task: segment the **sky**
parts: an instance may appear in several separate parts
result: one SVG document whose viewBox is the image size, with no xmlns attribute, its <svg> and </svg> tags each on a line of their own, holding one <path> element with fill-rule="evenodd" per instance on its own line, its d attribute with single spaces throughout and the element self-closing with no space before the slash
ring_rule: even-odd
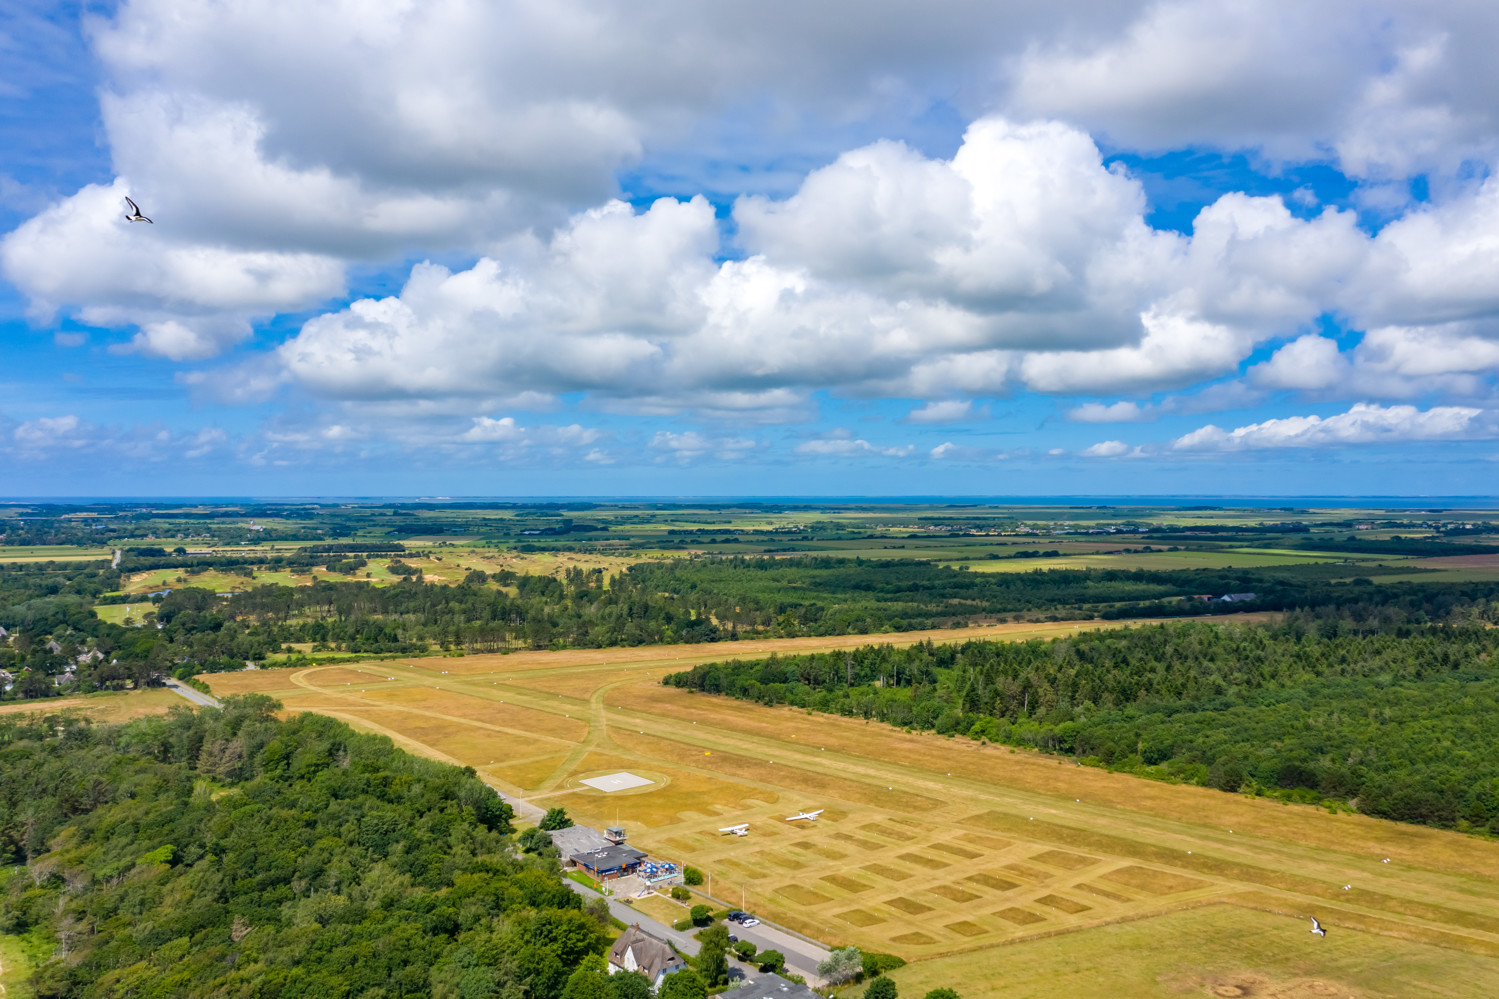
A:
<svg viewBox="0 0 1499 999">
<path fill-rule="evenodd" d="M 426 0 L 10 0 L 0 21 L 0 496 L 555 495 L 977 495 L 1493 496 L 1499 474 L 1499 6 L 1485 0 L 1186 0 L 882 0 L 705 4 L 697 0 Z M 128 195 L 153 222 L 126 222 Z"/>
</svg>

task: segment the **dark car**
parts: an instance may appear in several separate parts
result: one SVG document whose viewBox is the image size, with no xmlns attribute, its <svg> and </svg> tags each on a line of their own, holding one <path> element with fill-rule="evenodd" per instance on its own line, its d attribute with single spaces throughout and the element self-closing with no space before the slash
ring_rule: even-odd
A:
<svg viewBox="0 0 1499 999">
<path fill-rule="evenodd" d="M 747 914 L 740 910 L 732 910 L 727 913 L 725 918 L 729 921 L 735 922 L 739 922 L 743 920 Z"/>
</svg>

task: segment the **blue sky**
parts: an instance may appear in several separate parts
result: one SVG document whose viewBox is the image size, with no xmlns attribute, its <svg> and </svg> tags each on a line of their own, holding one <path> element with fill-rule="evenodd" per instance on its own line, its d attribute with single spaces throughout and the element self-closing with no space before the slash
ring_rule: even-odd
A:
<svg viewBox="0 0 1499 999">
<path fill-rule="evenodd" d="M 1492 494 L 1499 448 L 1499 294 L 1498 71 L 1489 62 L 1499 17 L 1463 4 L 1033 3 L 765 4 L 751 11 L 652 1 L 624 16 L 611 4 L 365 4 L 353 22 L 332 5 L 148 0 L 85 6 L 27 0 L 0 13 L 0 452 L 12 495 L 590 495 Z M 156 219 L 151 227 L 122 220 L 126 193 Z"/>
</svg>

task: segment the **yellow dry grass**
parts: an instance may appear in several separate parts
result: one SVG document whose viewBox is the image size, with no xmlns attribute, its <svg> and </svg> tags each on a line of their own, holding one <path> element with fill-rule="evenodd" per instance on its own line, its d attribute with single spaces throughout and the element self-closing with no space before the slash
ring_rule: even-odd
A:
<svg viewBox="0 0 1499 999">
<path fill-rule="evenodd" d="M 100 694 L 84 696 L 9 702 L 0 705 L 0 714 L 10 714 L 74 712 L 84 713 L 100 723 L 117 723 L 151 715 L 164 714 L 173 708 L 189 706 L 187 701 L 171 691 L 161 688 Z"/>
<path fill-rule="evenodd" d="M 334 667 L 294 671 L 288 709 L 328 711 L 440 759 L 474 766 L 509 793 L 522 793 L 539 808 L 560 805 L 585 825 L 625 824 L 640 847 L 711 873 L 716 897 L 739 903 L 829 944 L 850 943 L 911 958 L 910 981 L 955 984 L 967 999 L 997 995 L 1002 977 L 936 981 L 922 968 L 1001 967 L 1023 947 L 1046 951 L 1048 936 L 1097 951 L 1100 975 L 1138 926 L 1212 918 L 1263 928 L 1316 911 L 1335 938 L 1363 933 L 1406 971 L 1421 965 L 1424 946 L 1463 954 L 1453 967 L 1478 968 L 1476 955 L 1499 955 L 1499 845 L 1447 832 L 1111 774 L 1045 756 L 786 708 L 771 708 L 660 687 L 661 673 L 697 659 L 809 649 L 811 640 L 718 646 L 542 653 L 373 665 L 398 680 L 360 689 Z M 1217 982 L 1220 976 L 1251 972 L 1290 982 L 1268 954 L 1261 965 L 1209 947 L 1196 964 L 1172 942 L 1169 967 L 1119 954 L 1121 980 Z M 610 794 L 580 785 L 581 778 L 617 770 L 638 773 L 652 785 Z M 1280 931 L 1252 929 L 1244 948 L 1270 947 Z M 813 807 L 826 809 L 817 822 L 787 822 L 788 816 Z M 749 836 L 723 835 L 719 828 L 748 822 Z M 1295 975 L 1323 974 L 1313 957 Z M 1009 637 L 1032 637 L 1032 630 L 1010 626 Z"/>
</svg>

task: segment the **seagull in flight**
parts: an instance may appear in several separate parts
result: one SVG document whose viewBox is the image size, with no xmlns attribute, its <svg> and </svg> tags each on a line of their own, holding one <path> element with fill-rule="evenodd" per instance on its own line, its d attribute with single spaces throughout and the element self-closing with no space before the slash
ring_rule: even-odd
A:
<svg viewBox="0 0 1499 999">
<path fill-rule="evenodd" d="M 135 202 L 127 196 L 125 199 L 132 214 L 125 216 L 127 222 L 144 222 L 154 224 L 150 218 L 144 216 Z"/>
<path fill-rule="evenodd" d="M 1316 917 L 1311 917 L 1312 926 L 1311 933 L 1319 936 L 1325 938 L 1326 934 L 1326 930 L 1322 926 Z"/>
</svg>

